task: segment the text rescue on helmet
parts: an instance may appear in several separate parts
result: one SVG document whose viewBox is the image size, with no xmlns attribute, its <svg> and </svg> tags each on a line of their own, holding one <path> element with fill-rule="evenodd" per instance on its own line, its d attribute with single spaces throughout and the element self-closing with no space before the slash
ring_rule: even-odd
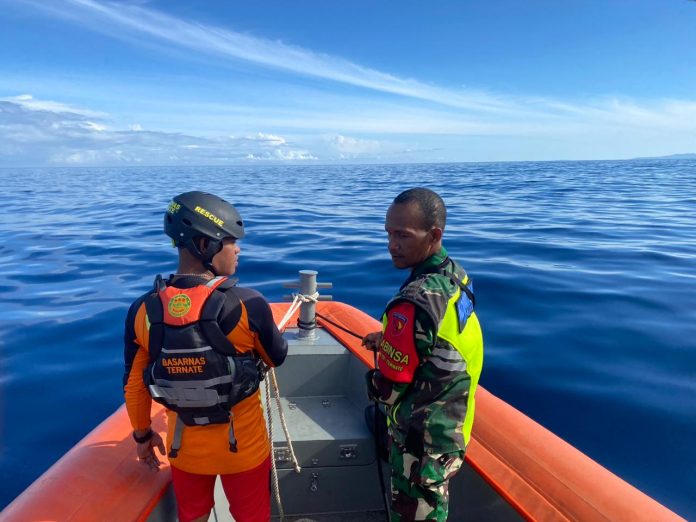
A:
<svg viewBox="0 0 696 522">
<path fill-rule="evenodd" d="M 224 226 L 224 220 L 219 218 L 209 211 L 199 206 L 194 207 L 194 211 L 213 221 L 216 225 L 220 226 Z M 173 214 L 177 212 L 181 207 L 179 203 L 172 201 L 169 205 L 167 209 L 167 213 Z"/>
<path fill-rule="evenodd" d="M 224 221 L 213 214 L 207 210 L 197 205 L 194 209 L 195 212 L 197 212 L 207 218 L 214 222 L 215 224 L 219 226 L 223 226 L 224 225 Z"/>
</svg>

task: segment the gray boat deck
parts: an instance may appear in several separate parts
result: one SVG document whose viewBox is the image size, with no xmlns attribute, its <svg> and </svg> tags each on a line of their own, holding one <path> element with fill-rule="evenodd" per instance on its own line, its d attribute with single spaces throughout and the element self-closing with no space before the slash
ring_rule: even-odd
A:
<svg viewBox="0 0 696 522">
<path fill-rule="evenodd" d="M 273 445 L 279 480 L 279 486 L 286 521 L 301 522 L 374 522 L 386 520 L 378 474 L 374 440 L 364 421 L 364 410 L 369 404 L 365 391 L 364 378 L 366 368 L 326 331 L 320 328 L 315 340 L 298 339 L 297 330 L 289 329 L 284 334 L 289 343 L 289 354 L 284 364 L 276 370 L 284 412 L 295 451 L 303 470 L 297 474 L 288 458 L 287 446 L 276 408 L 272 405 Z M 522 520 L 521 516 L 466 463 L 450 484 L 450 520 L 455 521 L 509 522 Z M 215 507 L 208 521 L 234 521 L 218 478 L 215 493 Z M 171 494 L 165 497 L 149 520 L 172 520 L 173 498 Z M 275 498 L 272 494 L 273 521 L 279 519 Z M 389 487 L 389 466 L 384 464 L 385 487 Z M 265 388 L 261 389 L 265 409 Z"/>
</svg>

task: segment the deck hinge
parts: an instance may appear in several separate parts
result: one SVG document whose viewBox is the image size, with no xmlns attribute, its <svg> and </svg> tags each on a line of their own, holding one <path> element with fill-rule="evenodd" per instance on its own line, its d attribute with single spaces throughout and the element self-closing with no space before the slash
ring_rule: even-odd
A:
<svg viewBox="0 0 696 522">
<path fill-rule="evenodd" d="M 289 462 L 291 457 L 290 456 L 289 447 L 279 447 L 274 449 L 274 459 L 277 464 L 283 464 Z"/>
<path fill-rule="evenodd" d="M 358 456 L 358 449 L 356 444 L 352 444 L 348 445 L 340 445 L 340 459 L 356 459 Z"/>
</svg>

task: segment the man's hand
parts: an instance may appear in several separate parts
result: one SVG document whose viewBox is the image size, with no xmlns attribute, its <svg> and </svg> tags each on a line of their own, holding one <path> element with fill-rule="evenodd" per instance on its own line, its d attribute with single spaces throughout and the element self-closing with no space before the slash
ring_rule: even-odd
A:
<svg viewBox="0 0 696 522">
<path fill-rule="evenodd" d="M 403 392 L 403 389 L 406 385 L 394 383 L 383 376 L 383 375 L 378 369 L 372 369 L 367 372 L 365 376 L 368 398 L 370 400 L 376 400 L 389 406 L 393 405 Z"/>
<path fill-rule="evenodd" d="M 153 432 L 152 438 L 144 443 L 137 443 L 137 454 L 139 461 L 154 471 L 159 471 L 161 463 L 155 453 L 155 448 L 157 448 L 162 456 L 166 455 L 166 449 L 162 438 L 157 432 Z"/>
<path fill-rule="evenodd" d="M 369 349 L 373 351 L 377 351 L 382 340 L 382 331 L 378 331 L 366 335 L 362 340 L 362 345 Z"/>
<path fill-rule="evenodd" d="M 367 390 L 367 396 L 370 401 L 378 400 L 379 392 L 375 385 L 374 380 L 374 374 L 379 370 L 373 369 L 365 373 L 365 378 Z"/>
</svg>

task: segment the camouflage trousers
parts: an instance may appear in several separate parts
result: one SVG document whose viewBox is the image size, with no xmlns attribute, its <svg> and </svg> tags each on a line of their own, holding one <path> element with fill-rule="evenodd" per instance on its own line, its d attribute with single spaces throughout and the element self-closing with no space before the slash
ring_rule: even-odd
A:
<svg viewBox="0 0 696 522">
<path fill-rule="evenodd" d="M 422 521 L 443 522 L 447 520 L 449 495 L 448 490 L 449 480 L 459 471 L 464 461 L 464 451 L 440 454 L 425 454 L 419 458 L 407 452 L 405 447 L 392 440 L 390 446 L 390 463 L 392 467 L 391 484 L 391 522 L 401 522 Z"/>
</svg>

